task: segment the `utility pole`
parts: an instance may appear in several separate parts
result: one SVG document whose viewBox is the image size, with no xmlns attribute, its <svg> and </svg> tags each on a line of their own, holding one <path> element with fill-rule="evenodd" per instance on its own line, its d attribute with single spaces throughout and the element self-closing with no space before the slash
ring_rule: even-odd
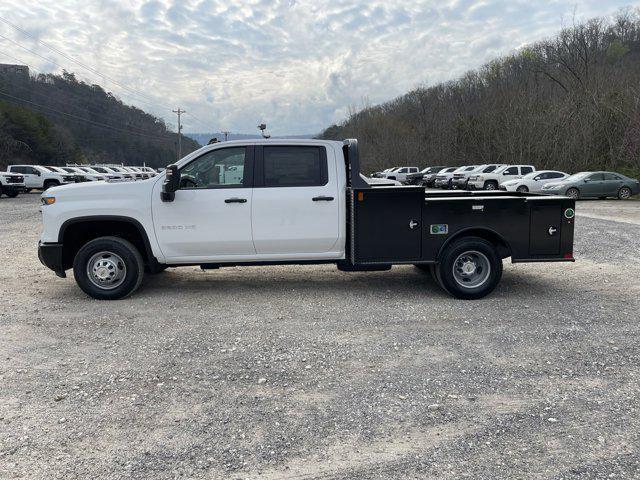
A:
<svg viewBox="0 0 640 480">
<path fill-rule="evenodd" d="M 224 135 L 224 141 L 226 142 L 228 139 L 228 134 L 231 132 L 227 131 L 222 131 L 221 133 L 225 134 Z"/>
<path fill-rule="evenodd" d="M 182 129 L 181 120 L 181 115 L 187 112 L 185 110 L 181 110 L 180 107 L 176 110 L 172 110 L 172 112 L 177 114 L 178 120 L 178 145 L 177 160 L 180 160 L 182 158 L 181 139 L 181 133 Z"/>
</svg>

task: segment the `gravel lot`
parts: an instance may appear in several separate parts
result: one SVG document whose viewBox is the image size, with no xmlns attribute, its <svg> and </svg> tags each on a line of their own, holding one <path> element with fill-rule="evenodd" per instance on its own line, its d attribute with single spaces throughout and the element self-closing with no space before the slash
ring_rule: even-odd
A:
<svg viewBox="0 0 640 480">
<path fill-rule="evenodd" d="M 638 344 L 640 292 L 640 202 L 579 202 L 577 218 L 575 264 L 505 264 L 504 279 L 494 294 L 480 301 L 466 302 L 450 298 L 414 267 L 394 267 L 391 272 L 341 273 L 331 266 L 234 268 L 204 272 L 190 266 L 147 278 L 133 298 L 117 302 L 91 301 L 76 286 L 73 278 L 60 279 L 37 262 L 36 245 L 40 230 L 37 193 L 0 202 L 0 478 L 52 479 L 191 478 L 327 479 L 404 478 L 486 479 L 517 478 L 566 479 L 640 478 L 640 348 Z"/>
</svg>

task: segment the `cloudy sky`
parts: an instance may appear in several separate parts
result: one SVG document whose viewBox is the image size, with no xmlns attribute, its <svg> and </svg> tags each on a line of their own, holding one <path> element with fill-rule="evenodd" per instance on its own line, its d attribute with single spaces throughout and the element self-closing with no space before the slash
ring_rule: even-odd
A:
<svg viewBox="0 0 640 480">
<path fill-rule="evenodd" d="M 613 14 L 636 1 L 598 0 L 383 0 L 82 0 L 1 0 L 0 17 L 21 28 L 22 32 L 0 21 L 0 63 L 15 63 L 16 59 L 41 71 L 60 71 L 62 67 L 117 94 L 120 98 L 175 123 L 170 110 L 179 106 L 187 110 L 184 120 L 186 132 L 231 130 L 253 134 L 258 123 L 264 121 L 275 135 L 315 133 L 345 117 L 350 106 L 386 101 L 417 86 L 450 79 L 490 59 L 552 34 L 565 25 L 588 18 Z M 42 45 L 38 39 L 55 48 L 57 52 Z M 90 70 L 70 60 L 77 59 Z"/>
</svg>

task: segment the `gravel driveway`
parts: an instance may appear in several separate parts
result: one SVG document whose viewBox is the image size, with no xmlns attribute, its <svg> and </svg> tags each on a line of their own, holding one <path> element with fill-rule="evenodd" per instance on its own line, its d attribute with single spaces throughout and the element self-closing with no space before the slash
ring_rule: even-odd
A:
<svg viewBox="0 0 640 480">
<path fill-rule="evenodd" d="M 37 194 L 0 201 L 0 478 L 51 479 L 191 478 L 272 479 L 458 478 L 489 479 L 565 479 L 640 478 L 640 349 L 639 345 L 640 267 L 640 202 L 580 202 L 577 209 L 576 264 L 506 264 L 502 283 L 491 297 L 471 303 L 450 298 L 414 267 L 395 267 L 389 272 L 343 273 L 330 266 L 232 268 L 204 272 L 190 266 L 147 278 L 138 293 L 126 301 L 102 302 L 88 299 L 71 278 L 60 279 L 37 262 L 36 245 L 40 230 Z"/>
</svg>

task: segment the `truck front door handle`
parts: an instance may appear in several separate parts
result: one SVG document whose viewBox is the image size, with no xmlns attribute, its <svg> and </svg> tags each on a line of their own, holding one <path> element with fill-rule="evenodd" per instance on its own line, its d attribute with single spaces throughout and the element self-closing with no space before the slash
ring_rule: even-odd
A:
<svg viewBox="0 0 640 480">
<path fill-rule="evenodd" d="M 246 203 L 248 199 L 242 198 L 232 197 L 234 198 L 229 198 L 224 200 L 225 203 Z"/>
<path fill-rule="evenodd" d="M 315 202 L 316 201 L 333 201 L 334 199 L 334 197 L 324 196 L 319 196 L 318 197 L 314 197 L 311 199 Z"/>
</svg>

